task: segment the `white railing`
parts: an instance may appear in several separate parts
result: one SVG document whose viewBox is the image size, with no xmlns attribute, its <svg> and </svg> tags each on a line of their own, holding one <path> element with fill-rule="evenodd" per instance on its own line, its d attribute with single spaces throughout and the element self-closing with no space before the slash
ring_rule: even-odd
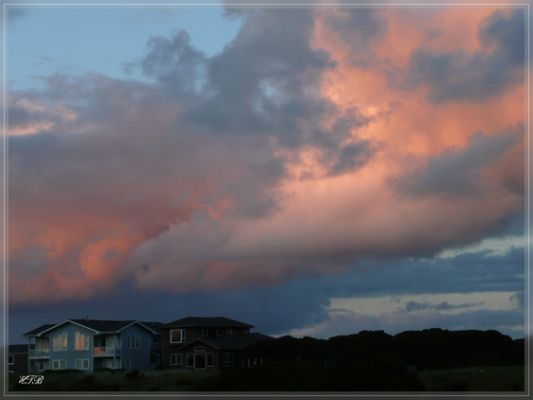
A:
<svg viewBox="0 0 533 400">
<path fill-rule="evenodd" d="M 50 354 L 49 349 L 30 349 L 29 352 L 29 356 L 30 358 L 49 357 Z"/>
<path fill-rule="evenodd" d="M 93 354 L 95 357 L 98 356 L 113 356 L 117 354 L 118 352 L 116 347 L 94 347 L 93 350 Z"/>
</svg>

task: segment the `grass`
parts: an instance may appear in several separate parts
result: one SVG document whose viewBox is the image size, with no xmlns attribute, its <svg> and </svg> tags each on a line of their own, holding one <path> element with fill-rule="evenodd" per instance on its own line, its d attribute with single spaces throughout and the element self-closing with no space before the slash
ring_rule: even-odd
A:
<svg viewBox="0 0 533 400">
<path fill-rule="evenodd" d="M 215 371 L 164 370 L 148 371 L 139 376 L 132 377 L 122 371 L 100 371 L 92 373 L 86 373 L 75 371 L 54 372 L 44 373 L 45 378 L 43 384 L 39 385 L 18 385 L 15 381 L 10 381 L 10 390 L 19 391 L 186 391 L 191 389 L 198 382 L 219 373 Z"/>
<path fill-rule="evenodd" d="M 92 373 L 86 373 L 71 370 L 69 371 L 56 371 L 44 373 L 45 377 L 43 385 L 19 385 L 15 382 L 17 379 L 10 380 L 10 391 L 155 391 L 185 391 L 194 390 L 196 385 L 213 380 L 221 373 L 214 371 L 164 370 L 148 371 L 139 376 L 131 376 L 122 371 L 99 371 Z M 429 392 L 446 391 L 524 391 L 524 368 L 519 366 L 504 366 L 502 367 L 482 367 L 460 368 L 440 370 L 428 370 L 418 372 L 418 379 L 423 383 L 425 390 Z"/>
<path fill-rule="evenodd" d="M 524 387 L 525 375 L 524 368 L 520 366 L 503 366 L 499 367 L 482 367 L 460 368 L 441 370 L 428 370 L 419 372 L 418 377 L 424 384 L 427 391 L 523 391 Z"/>
</svg>

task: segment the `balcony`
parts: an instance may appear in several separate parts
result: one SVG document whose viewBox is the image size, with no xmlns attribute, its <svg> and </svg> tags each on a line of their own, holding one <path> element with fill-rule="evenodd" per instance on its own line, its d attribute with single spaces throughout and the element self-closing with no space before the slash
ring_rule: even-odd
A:
<svg viewBox="0 0 533 400">
<path fill-rule="evenodd" d="M 49 358 L 50 354 L 49 349 L 30 349 L 28 354 L 29 358 L 34 358 L 32 359 L 41 358 Z"/>
<path fill-rule="evenodd" d="M 111 357 L 115 356 L 119 354 L 119 350 L 115 347 L 94 347 L 93 350 L 93 356 L 96 357 Z"/>
</svg>

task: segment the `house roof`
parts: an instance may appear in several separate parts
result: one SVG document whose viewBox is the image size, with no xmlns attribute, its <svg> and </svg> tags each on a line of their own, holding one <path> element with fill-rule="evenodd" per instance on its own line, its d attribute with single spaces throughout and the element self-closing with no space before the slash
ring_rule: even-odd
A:
<svg viewBox="0 0 533 400">
<path fill-rule="evenodd" d="M 164 324 L 160 322 L 148 321 L 141 321 L 142 324 L 148 327 L 154 331 L 158 334 L 161 334 L 162 328 Z"/>
<path fill-rule="evenodd" d="M 231 319 L 224 317 L 193 317 L 189 316 L 163 325 L 164 328 L 185 327 L 212 328 L 252 328 L 252 325 Z"/>
<path fill-rule="evenodd" d="M 180 348 L 186 347 L 196 342 L 204 343 L 220 350 L 241 350 L 264 340 L 271 340 L 271 337 L 260 333 L 252 333 L 248 334 L 227 335 L 222 337 L 203 337 L 195 338 L 186 343 L 182 346 Z"/>
<path fill-rule="evenodd" d="M 58 324 L 45 324 L 38 327 L 23 334 L 23 336 L 32 336 L 37 335 L 43 331 L 47 330 L 52 327 Z"/>
<path fill-rule="evenodd" d="M 11 354 L 15 354 L 28 353 L 28 345 L 26 344 L 11 344 L 13 345 L 9 345 L 9 347 L 8 352 Z"/>
<path fill-rule="evenodd" d="M 107 320 L 85 319 L 70 319 L 57 324 L 46 324 L 24 334 L 23 336 L 38 336 L 54 328 L 69 322 L 82 326 L 94 331 L 98 334 L 103 333 L 113 333 L 118 332 L 130 325 L 137 323 L 153 333 L 157 333 L 155 330 L 141 322 L 133 320 Z"/>
</svg>

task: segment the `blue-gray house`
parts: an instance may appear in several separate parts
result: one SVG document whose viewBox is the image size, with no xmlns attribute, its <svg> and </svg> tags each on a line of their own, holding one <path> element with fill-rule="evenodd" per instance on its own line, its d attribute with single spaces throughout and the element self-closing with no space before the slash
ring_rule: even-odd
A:
<svg viewBox="0 0 533 400">
<path fill-rule="evenodd" d="M 131 320 L 125 321 L 81 319 L 70 319 L 57 324 L 46 324 L 24 334 L 29 339 L 28 368 L 29 373 L 38 373 L 45 370 L 76 369 L 91 371 L 101 368 L 151 370 L 157 365 L 154 359 L 154 348 L 160 340 L 160 334 L 155 327 L 157 323 L 146 323 Z"/>
</svg>

